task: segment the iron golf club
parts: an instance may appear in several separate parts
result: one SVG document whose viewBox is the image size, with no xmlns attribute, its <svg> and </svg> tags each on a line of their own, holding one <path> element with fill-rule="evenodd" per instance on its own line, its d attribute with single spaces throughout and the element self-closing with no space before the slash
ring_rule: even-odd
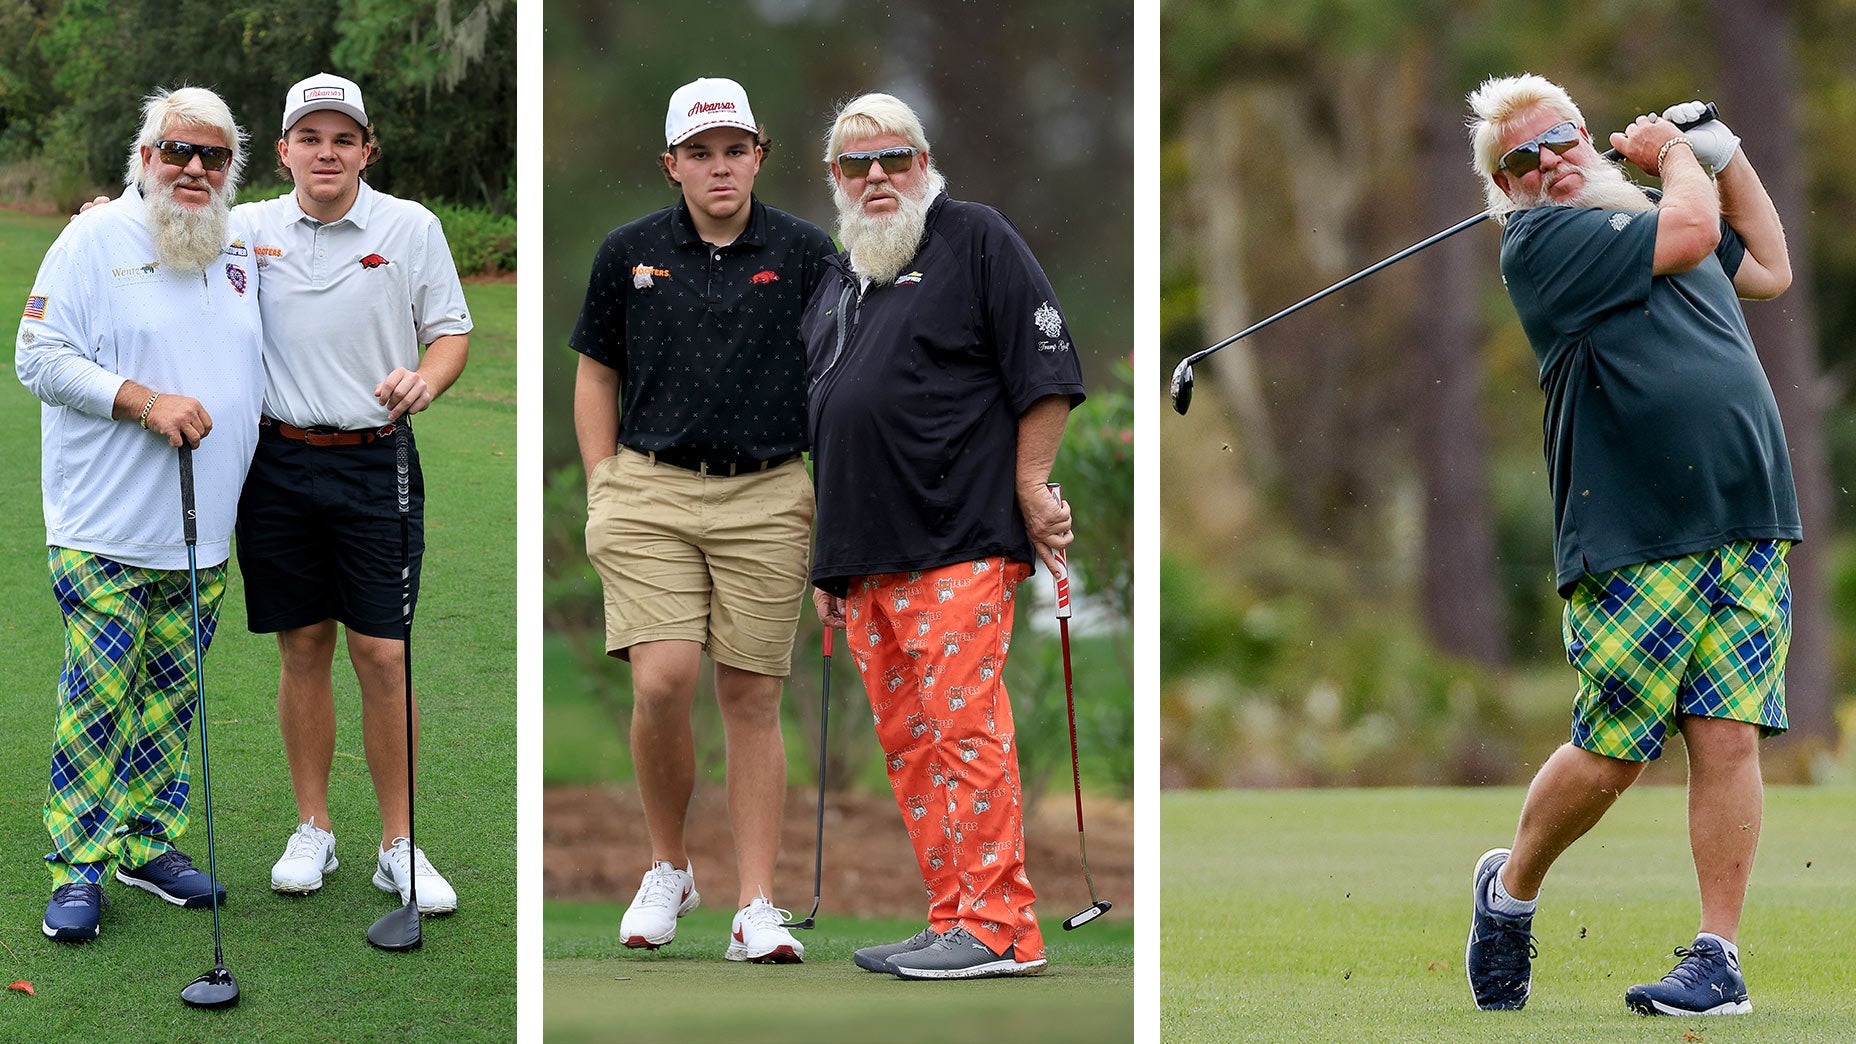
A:
<svg viewBox="0 0 1856 1044">
<path fill-rule="evenodd" d="M 1184 415 L 1190 407 L 1193 387 L 1192 365 L 1303 308 L 1447 238 L 1476 225 L 1490 217 L 1492 212 L 1485 210 L 1388 257 L 1265 319 L 1209 347 L 1188 356 L 1179 363 L 1173 372 L 1170 391 L 1173 406 L 1177 413 Z M 1710 101 L 1701 115 L 1692 121 L 1676 123 L 1679 129 L 1687 130 L 1718 118 L 1717 107 Z M 1615 162 L 1620 155 L 1616 149 L 1610 149 L 1601 154 L 1604 159 Z"/>
<path fill-rule="evenodd" d="M 414 822 L 414 718 L 411 654 L 410 523 L 409 456 L 408 429 L 403 420 L 395 432 L 397 499 L 400 527 L 400 547 L 402 570 L 402 603 L 405 721 L 408 769 L 408 814 L 409 898 L 405 905 L 384 915 L 367 929 L 367 941 L 378 948 L 393 951 L 414 950 L 422 945 L 422 928 L 416 893 L 417 857 Z"/>
<path fill-rule="evenodd" d="M 793 929 L 813 929 L 816 925 L 815 919 L 819 909 L 822 892 L 822 843 L 827 762 L 830 667 L 833 641 L 833 628 L 828 625 L 823 630 L 822 645 L 823 672 L 822 681 L 820 747 L 818 777 L 819 792 L 817 806 L 817 839 L 815 851 L 814 907 L 805 918 L 788 926 Z"/>
<path fill-rule="evenodd" d="M 214 967 L 189 983 L 181 992 L 183 1002 L 194 1007 L 217 1008 L 236 1005 L 240 993 L 237 981 L 226 967 L 223 959 L 214 837 L 207 725 L 197 562 L 197 529 L 191 448 L 183 443 L 178 450 L 179 477 L 185 542 L 187 550 L 194 647 L 194 660 L 196 687 L 195 713 L 200 729 L 202 786 L 205 801 L 211 901 L 214 937 Z"/>
<path fill-rule="evenodd" d="M 1060 628 L 1075 801 L 1082 869 L 1090 894 L 1091 906 L 1064 920 L 1061 926 L 1068 932 L 1098 917 L 1112 908 L 1112 903 L 1098 898 L 1088 869 L 1084 831 L 1079 761 L 1076 734 L 1069 632 L 1069 621 L 1072 615 L 1066 551 L 1057 548 L 1054 553 L 1061 570 L 1053 573 L 1055 589 L 1055 612 Z M 1061 502 L 1061 489 L 1059 483 L 1046 483 L 1054 498 Z"/>
</svg>

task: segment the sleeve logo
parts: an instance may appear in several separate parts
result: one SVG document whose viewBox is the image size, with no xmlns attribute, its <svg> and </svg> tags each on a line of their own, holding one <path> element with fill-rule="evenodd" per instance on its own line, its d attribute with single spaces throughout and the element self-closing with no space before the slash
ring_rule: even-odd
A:
<svg viewBox="0 0 1856 1044">
<path fill-rule="evenodd" d="M 24 319 L 44 320 L 47 300 L 47 296 L 37 295 L 32 295 L 28 297 L 23 315 Z"/>
<path fill-rule="evenodd" d="M 1046 337 L 1055 338 L 1063 332 L 1063 322 L 1060 312 L 1047 300 L 1036 311 L 1033 316 L 1034 323 Z"/>
<path fill-rule="evenodd" d="M 1634 214 L 1627 212 L 1620 212 L 1612 215 L 1609 221 L 1610 226 L 1617 231 L 1621 231 L 1633 221 Z"/>
</svg>

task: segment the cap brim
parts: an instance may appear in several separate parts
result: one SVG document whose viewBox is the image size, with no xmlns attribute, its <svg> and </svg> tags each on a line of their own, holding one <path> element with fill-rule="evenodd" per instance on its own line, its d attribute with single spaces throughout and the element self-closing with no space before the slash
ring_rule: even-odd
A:
<svg viewBox="0 0 1856 1044">
<path fill-rule="evenodd" d="M 758 127 L 734 120 L 720 120 L 704 123 L 689 129 L 675 139 L 667 142 L 667 148 L 676 146 L 701 133 L 715 129 L 726 128 L 743 130 L 752 133 L 758 133 Z"/>
<path fill-rule="evenodd" d="M 350 104 L 333 102 L 311 104 L 287 113 L 282 132 L 286 134 L 306 117 L 316 112 L 325 111 L 338 112 L 353 119 L 364 129 L 369 125 L 364 111 Z"/>
</svg>

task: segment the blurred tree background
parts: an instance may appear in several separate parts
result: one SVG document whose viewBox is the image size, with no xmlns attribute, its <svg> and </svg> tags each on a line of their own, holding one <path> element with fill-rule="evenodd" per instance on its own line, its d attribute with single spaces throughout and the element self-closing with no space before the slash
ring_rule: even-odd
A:
<svg viewBox="0 0 1856 1044">
<path fill-rule="evenodd" d="M 1492 223 L 1457 236 L 1249 338 L 1198 367 L 1194 412 L 1162 420 L 1162 781 L 1169 786 L 1522 782 L 1567 734 L 1574 679 L 1561 650 L 1536 364 L 1498 277 L 1499 230 Z M 1162 374 L 1186 355 L 1484 208 L 1482 187 L 1470 168 L 1464 96 L 1485 77 L 1531 70 L 1566 86 L 1599 140 L 1640 114 L 1693 98 L 1715 100 L 1776 201 L 1787 228 L 1796 282 L 1784 297 L 1744 308 L 1785 420 L 1808 538 L 1792 552 L 1795 628 L 1788 679 L 1792 733 L 1765 748 L 1767 777 L 1782 781 L 1856 778 L 1856 671 L 1855 409 L 1846 386 L 1856 347 L 1856 184 L 1846 175 L 1856 120 L 1856 6 L 1844 0 L 1484 0 L 1387 4 L 1364 0 L 1165 0 L 1162 15 Z M 1681 779 L 1683 758 L 1672 757 L 1650 778 Z"/>
<path fill-rule="evenodd" d="M 836 225 L 822 156 L 827 125 L 838 104 L 866 91 L 889 91 L 917 109 L 952 196 L 995 205 L 1017 224 L 1055 286 L 1078 346 L 1091 398 L 1072 416 L 1055 473 L 1079 518 L 1071 565 L 1088 601 L 1077 606 L 1073 653 L 1083 777 L 1090 789 L 1121 796 L 1131 794 L 1133 730 L 1130 633 L 1132 520 L 1132 11 L 1126 0 L 1017 0 L 991 3 L 851 4 L 836 0 L 697 0 L 675 5 L 612 4 L 603 0 L 551 0 L 544 15 L 544 240 L 550 257 L 544 279 L 545 639 L 545 777 L 550 784 L 630 779 L 625 733 L 631 704 L 627 666 L 604 655 L 600 586 L 584 555 L 585 489 L 570 413 L 576 355 L 567 345 L 595 252 L 607 231 L 676 201 L 657 169 L 666 102 L 675 88 L 701 75 L 739 80 L 774 144 L 755 184 L 759 200 L 832 229 Z M 1018 722 L 1023 778 L 1033 794 L 1060 779 L 1067 752 L 1062 671 L 1045 573 L 1026 583 L 1006 676 Z M 887 792 L 867 704 L 849 664 L 840 662 L 831 718 L 829 786 Z M 808 606 L 802 617 L 786 708 L 793 785 L 812 786 L 817 767 L 820 628 Z M 706 676 L 696 710 L 699 765 L 708 778 L 720 779 L 722 732 Z"/>
<path fill-rule="evenodd" d="M 289 183 L 272 173 L 286 89 L 295 81 L 323 70 L 358 82 L 382 142 L 382 157 L 367 173 L 368 182 L 381 191 L 430 203 L 440 201 L 508 222 L 505 268 L 513 268 L 513 218 L 515 194 L 515 18 L 511 0 L 344 0 L 319 6 L 273 0 L 25 0 L 0 7 L 0 204 L 63 213 L 99 192 L 119 192 L 126 153 L 140 126 L 141 99 L 158 87 L 205 86 L 221 94 L 252 139 L 242 198 L 278 196 Z"/>
</svg>

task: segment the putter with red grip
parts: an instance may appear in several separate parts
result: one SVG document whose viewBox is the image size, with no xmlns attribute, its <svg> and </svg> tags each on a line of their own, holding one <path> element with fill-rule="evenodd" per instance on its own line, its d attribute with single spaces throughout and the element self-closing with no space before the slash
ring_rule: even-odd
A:
<svg viewBox="0 0 1856 1044">
<path fill-rule="evenodd" d="M 1092 903 L 1090 907 L 1064 920 L 1061 925 L 1067 932 L 1085 924 L 1111 909 L 1113 903 L 1097 898 L 1087 863 L 1074 706 L 1069 630 L 1068 624 L 1072 614 L 1070 580 L 1067 569 L 1067 556 L 1064 550 L 1056 549 L 1053 553 L 1059 563 L 1059 571 L 1054 572 L 1056 616 L 1059 622 L 1066 693 L 1066 707 L 1068 719 L 1079 843 L 1083 871 Z M 1062 501 L 1060 484 L 1047 482 L 1047 487 L 1057 500 Z"/>
</svg>

